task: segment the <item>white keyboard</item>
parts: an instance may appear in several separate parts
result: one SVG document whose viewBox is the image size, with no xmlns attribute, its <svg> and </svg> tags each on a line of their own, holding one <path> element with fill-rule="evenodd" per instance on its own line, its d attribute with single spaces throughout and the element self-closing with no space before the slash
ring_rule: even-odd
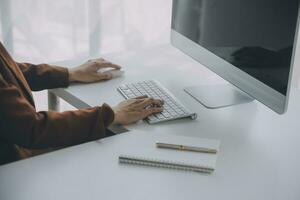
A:
<svg viewBox="0 0 300 200">
<path fill-rule="evenodd" d="M 151 115 L 144 120 L 151 124 L 177 119 L 190 117 L 189 118 L 193 119 L 197 119 L 197 114 L 191 112 L 175 97 L 165 88 L 157 81 L 153 80 L 149 80 L 135 83 L 127 84 L 122 85 L 117 88 L 120 93 L 127 99 L 134 98 L 140 96 L 147 95 L 148 97 L 152 97 L 156 99 L 160 99 L 164 101 L 164 108 L 163 112 Z"/>
</svg>

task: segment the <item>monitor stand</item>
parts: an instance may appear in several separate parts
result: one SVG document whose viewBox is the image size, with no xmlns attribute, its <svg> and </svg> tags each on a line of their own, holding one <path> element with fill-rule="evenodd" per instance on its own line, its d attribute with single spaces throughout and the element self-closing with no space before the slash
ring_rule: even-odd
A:
<svg viewBox="0 0 300 200">
<path fill-rule="evenodd" d="M 203 105 L 208 108 L 214 109 L 216 108 L 220 108 L 239 104 L 246 103 L 253 101 L 254 99 L 242 91 L 229 84 L 224 84 L 226 85 L 213 85 L 193 86 L 184 88 L 184 91 L 190 95 Z"/>
</svg>

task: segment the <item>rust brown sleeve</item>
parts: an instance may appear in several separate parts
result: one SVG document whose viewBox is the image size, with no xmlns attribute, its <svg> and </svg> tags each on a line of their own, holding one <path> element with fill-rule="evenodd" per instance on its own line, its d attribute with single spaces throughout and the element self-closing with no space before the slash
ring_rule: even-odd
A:
<svg viewBox="0 0 300 200">
<path fill-rule="evenodd" d="M 61 113 L 55 112 L 36 112 L 35 108 L 22 96 L 18 88 L 13 85 L 8 85 L 0 75 L 0 136 L 2 140 L 28 148 L 42 148 L 68 146 L 77 144 L 102 138 L 106 136 L 106 129 L 114 119 L 114 113 L 110 107 L 105 104 L 100 107 L 75 111 L 70 111 Z"/>
<path fill-rule="evenodd" d="M 45 64 L 41 64 L 37 65 L 26 63 L 17 63 L 28 83 L 31 88 L 31 90 L 36 91 L 40 91 L 40 90 L 56 88 L 63 87 L 67 87 L 69 84 L 69 73 L 67 68 L 60 67 L 52 65 Z"/>
</svg>

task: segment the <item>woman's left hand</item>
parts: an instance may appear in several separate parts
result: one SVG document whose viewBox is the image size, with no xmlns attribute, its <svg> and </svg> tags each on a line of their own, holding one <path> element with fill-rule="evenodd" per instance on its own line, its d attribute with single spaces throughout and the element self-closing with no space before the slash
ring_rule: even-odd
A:
<svg viewBox="0 0 300 200">
<path fill-rule="evenodd" d="M 69 70 L 69 81 L 72 82 L 77 82 L 88 83 L 100 81 L 104 80 L 108 80 L 112 78 L 112 75 L 109 73 L 102 73 L 98 71 L 101 69 L 108 68 L 117 69 L 121 69 L 121 67 L 106 60 L 102 58 L 97 58 L 99 59 L 94 59 L 90 60 L 83 64 L 77 67 L 70 69 Z"/>
</svg>

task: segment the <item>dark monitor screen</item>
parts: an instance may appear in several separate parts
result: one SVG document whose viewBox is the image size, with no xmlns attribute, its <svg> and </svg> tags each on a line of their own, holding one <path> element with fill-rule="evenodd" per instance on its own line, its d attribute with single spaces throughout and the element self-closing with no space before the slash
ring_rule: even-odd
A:
<svg viewBox="0 0 300 200">
<path fill-rule="evenodd" d="M 172 29 L 188 38 L 243 71 L 286 96 L 295 35 L 298 13 L 299 0 L 173 0 Z"/>
</svg>

